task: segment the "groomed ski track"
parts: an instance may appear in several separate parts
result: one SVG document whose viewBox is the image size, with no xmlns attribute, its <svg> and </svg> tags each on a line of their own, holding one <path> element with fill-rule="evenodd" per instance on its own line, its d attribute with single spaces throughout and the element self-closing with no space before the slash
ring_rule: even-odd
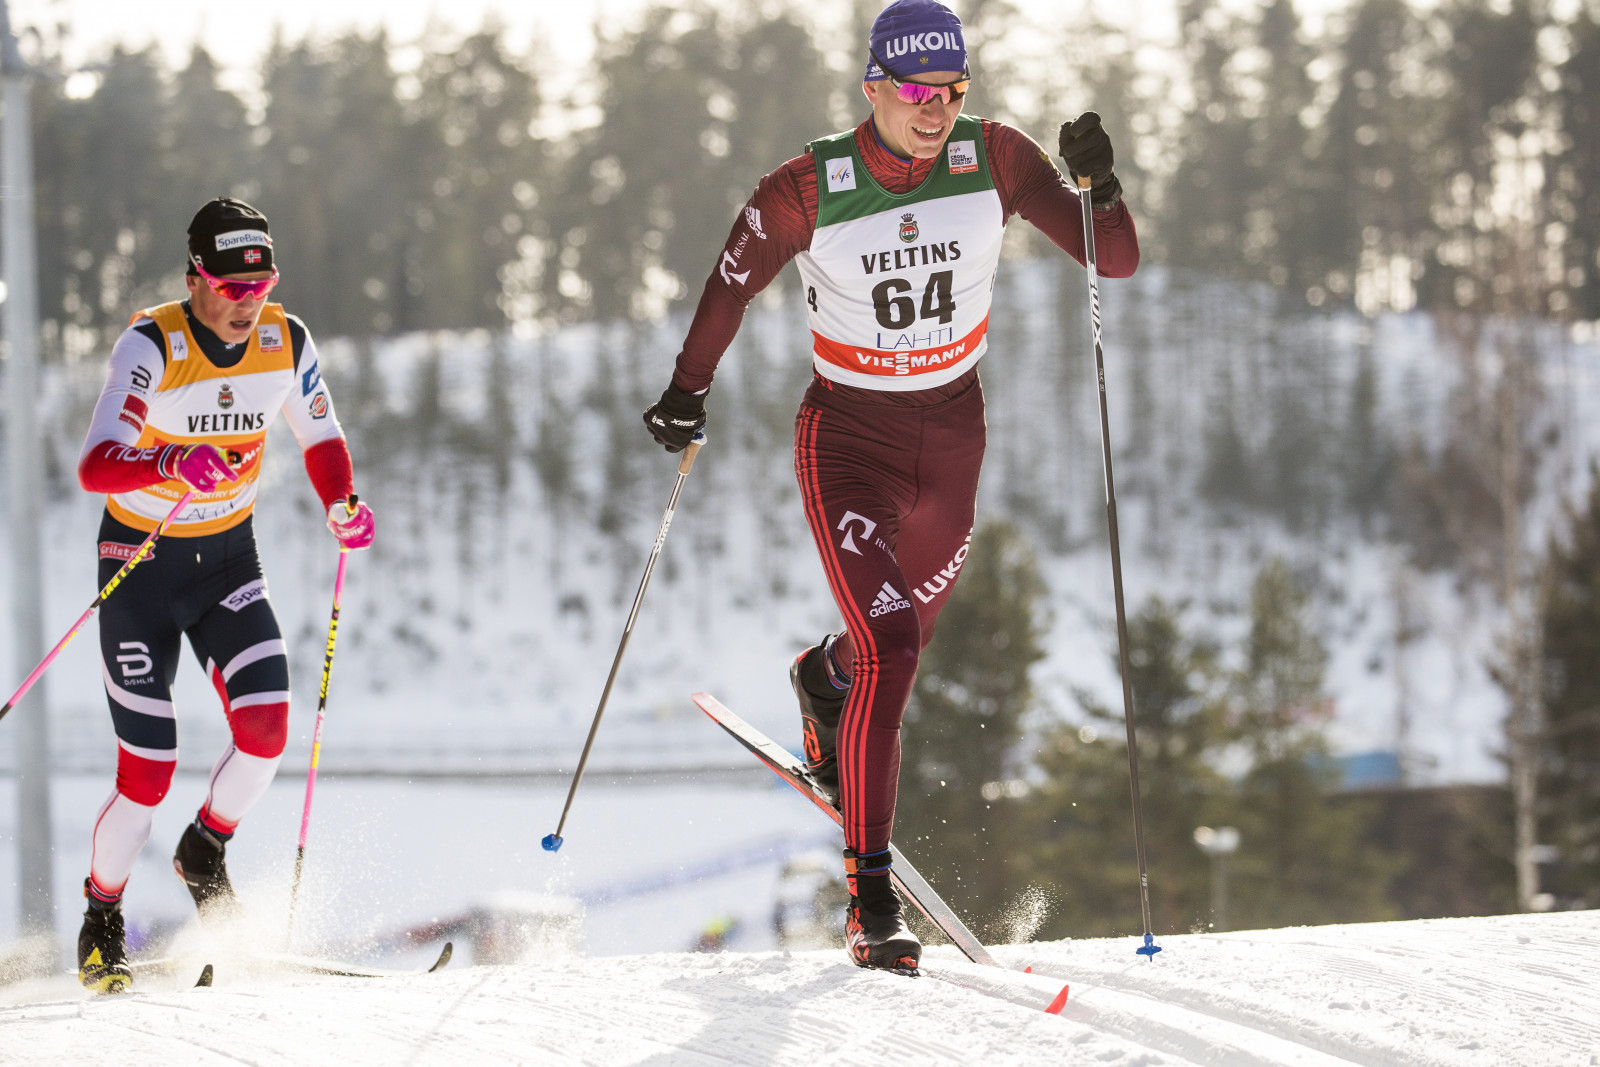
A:
<svg viewBox="0 0 1600 1067">
<path fill-rule="evenodd" d="M 1154 963 L 1134 957 L 1135 938 L 1000 946 L 1001 961 L 1071 982 L 1069 1005 L 1059 1018 L 947 983 L 857 970 L 839 952 L 684 954 L 534 960 L 519 966 L 465 967 L 379 980 L 258 971 L 246 974 L 219 958 L 214 989 L 180 989 L 152 982 L 128 997 L 90 999 L 65 981 L 8 987 L 0 1014 L 0 1064 L 102 1060 L 113 1050 L 119 1067 L 180 1062 L 202 1064 L 789 1064 L 1074 1064 L 1334 1067 L 1342 1064 L 1459 1067 L 1600 1065 L 1600 983 L 1595 980 L 1600 913 L 1586 912 L 1166 937 Z M 947 946 L 929 952 L 929 964 L 960 958 Z"/>
</svg>

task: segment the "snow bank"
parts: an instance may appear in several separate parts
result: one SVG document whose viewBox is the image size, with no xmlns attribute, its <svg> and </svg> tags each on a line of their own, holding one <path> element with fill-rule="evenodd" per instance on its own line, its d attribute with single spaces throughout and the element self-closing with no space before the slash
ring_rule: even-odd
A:
<svg viewBox="0 0 1600 1067">
<path fill-rule="evenodd" d="M 879 1064 L 911 1060 L 920 1064 L 1321 1065 L 1349 1064 L 1481 1067 L 1600 1065 L 1600 1010 L 1591 964 L 1600 942 L 1600 912 L 1377 924 L 1170 937 L 1153 963 L 1134 956 L 1134 939 L 1056 942 L 1000 948 L 1007 963 L 1064 978 L 1073 988 L 1067 1008 L 1058 1018 L 947 983 L 857 970 L 838 952 L 644 956 L 549 960 L 384 979 L 332 978 L 253 970 L 246 961 L 218 961 L 214 989 L 186 989 L 170 981 L 121 998 L 89 999 L 64 978 L 29 989 L 36 1002 L 0 1009 L 0 1063 L 65 1062 L 114 1056 L 119 1064 L 215 1063 L 384 1064 L 476 1063 L 577 1064 Z M 932 951 L 934 966 L 954 950 Z"/>
</svg>

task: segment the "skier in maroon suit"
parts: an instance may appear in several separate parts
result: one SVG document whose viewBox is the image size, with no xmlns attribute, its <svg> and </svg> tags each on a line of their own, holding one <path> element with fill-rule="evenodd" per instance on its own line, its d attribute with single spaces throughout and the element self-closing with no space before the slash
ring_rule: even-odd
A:
<svg viewBox="0 0 1600 1067">
<path fill-rule="evenodd" d="M 844 818 L 848 948 L 857 965 L 914 972 L 922 947 L 906 926 L 889 880 L 891 831 L 898 783 L 901 722 L 918 663 L 968 552 L 985 437 L 984 404 L 975 364 L 986 353 L 991 291 L 1006 220 L 1019 214 L 1082 264 L 1085 255 L 1081 202 L 1044 151 L 1024 133 L 1000 123 L 960 115 L 970 78 L 959 19 L 936 0 L 898 0 L 880 12 L 871 30 L 863 87 L 873 114 L 856 129 L 813 142 L 806 152 L 765 176 L 737 220 L 703 293 L 668 388 L 644 414 L 650 433 L 670 451 L 680 451 L 705 421 L 704 401 L 717 365 L 738 329 L 746 306 L 792 258 L 798 261 L 813 339 L 814 378 L 796 417 L 795 464 L 807 519 L 846 629 L 799 654 L 789 672 L 803 715 L 808 769 L 838 801 Z M 1139 262 L 1136 230 L 1113 170 L 1113 148 L 1092 111 L 1061 127 L 1059 149 L 1073 176 L 1089 177 L 1099 273 L 1127 278 Z"/>
</svg>

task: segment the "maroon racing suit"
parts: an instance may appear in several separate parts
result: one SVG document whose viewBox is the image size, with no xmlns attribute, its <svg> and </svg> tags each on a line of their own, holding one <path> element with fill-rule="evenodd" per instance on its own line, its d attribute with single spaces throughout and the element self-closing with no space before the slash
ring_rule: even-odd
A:
<svg viewBox="0 0 1600 1067">
<path fill-rule="evenodd" d="M 834 643 L 834 660 L 852 678 L 837 734 L 845 845 L 859 854 L 887 849 L 893 824 L 900 759 L 900 727 L 921 651 L 928 644 L 969 548 L 985 434 L 983 397 L 975 367 L 951 382 L 923 389 L 888 391 L 850 385 L 815 376 L 796 417 L 795 465 L 807 519 L 847 633 Z M 703 292 L 672 378 L 679 390 L 706 391 L 749 303 L 792 258 L 810 249 L 818 212 L 817 162 L 808 151 L 763 177 L 736 223 Z M 998 122 L 981 119 L 982 137 L 1004 221 L 1018 213 L 1079 262 L 1085 262 L 1081 203 L 1047 154 L 1028 135 Z M 893 195 L 917 189 L 947 157 L 904 160 L 882 146 L 870 117 L 854 131 L 854 145 L 872 179 Z M 1093 212 L 1098 271 L 1104 277 L 1128 277 L 1140 257 L 1134 223 L 1125 203 Z"/>
</svg>

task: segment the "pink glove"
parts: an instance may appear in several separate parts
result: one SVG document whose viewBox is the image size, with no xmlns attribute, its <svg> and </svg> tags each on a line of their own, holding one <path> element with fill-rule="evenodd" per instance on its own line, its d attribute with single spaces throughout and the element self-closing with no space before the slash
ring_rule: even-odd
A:
<svg viewBox="0 0 1600 1067">
<path fill-rule="evenodd" d="M 348 501 L 336 501 L 328 510 L 328 527 L 339 541 L 343 549 L 359 550 L 368 547 L 373 541 L 375 534 L 375 520 L 371 509 L 352 494 Z"/>
<path fill-rule="evenodd" d="M 224 481 L 237 481 L 238 476 L 217 448 L 209 444 L 202 443 L 186 446 L 175 444 L 167 446 L 157 467 L 162 474 L 182 480 L 201 493 L 210 493 Z"/>
</svg>

